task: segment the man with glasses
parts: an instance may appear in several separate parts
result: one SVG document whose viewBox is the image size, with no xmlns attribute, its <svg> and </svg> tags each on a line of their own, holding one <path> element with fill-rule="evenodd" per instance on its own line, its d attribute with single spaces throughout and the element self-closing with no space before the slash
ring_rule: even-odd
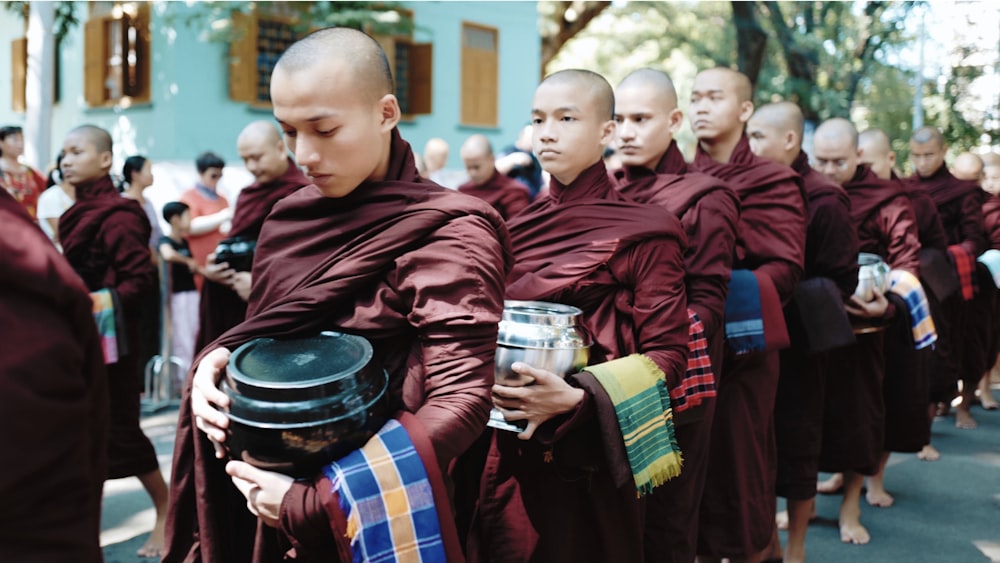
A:
<svg viewBox="0 0 1000 563">
<path fill-rule="evenodd" d="M 199 179 L 194 187 L 181 194 L 179 201 L 188 205 L 191 213 L 191 230 L 189 236 L 189 243 L 193 257 L 199 266 L 205 266 L 207 256 L 213 252 L 220 241 L 226 237 L 233 214 L 227 199 L 218 193 L 217 189 L 225 164 L 219 156 L 211 152 L 205 152 L 197 158 L 196 163 Z M 199 292 L 204 282 L 204 277 L 196 274 L 195 279 Z"/>
</svg>

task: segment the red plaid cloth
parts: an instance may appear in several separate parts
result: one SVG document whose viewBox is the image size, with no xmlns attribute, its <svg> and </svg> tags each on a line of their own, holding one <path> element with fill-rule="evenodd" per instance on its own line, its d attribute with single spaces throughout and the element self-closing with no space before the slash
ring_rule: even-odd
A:
<svg viewBox="0 0 1000 563">
<path fill-rule="evenodd" d="M 715 379 L 708 353 L 708 342 L 705 336 L 703 323 L 694 311 L 688 309 L 689 321 L 689 356 L 686 372 L 679 386 L 669 390 L 672 406 L 675 415 L 688 409 L 700 405 L 704 399 L 716 397 L 716 386 Z"/>
<path fill-rule="evenodd" d="M 963 246 L 959 244 L 949 246 L 947 250 L 960 282 L 962 296 L 964 301 L 969 301 L 973 299 L 978 290 L 978 282 L 976 278 L 976 257 Z"/>
</svg>

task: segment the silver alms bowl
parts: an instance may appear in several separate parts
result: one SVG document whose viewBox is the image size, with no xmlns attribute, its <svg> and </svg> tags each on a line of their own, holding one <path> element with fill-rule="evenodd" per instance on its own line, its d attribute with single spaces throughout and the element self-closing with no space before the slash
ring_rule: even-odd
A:
<svg viewBox="0 0 1000 563">
<path fill-rule="evenodd" d="M 519 301 L 507 300 L 499 327 L 495 363 L 495 378 L 498 383 L 510 382 L 520 377 L 511 370 L 513 362 L 523 362 L 535 368 L 543 369 L 562 376 L 577 372 L 587 365 L 591 340 L 582 326 L 582 310 L 566 305 L 536 301 Z"/>
</svg>

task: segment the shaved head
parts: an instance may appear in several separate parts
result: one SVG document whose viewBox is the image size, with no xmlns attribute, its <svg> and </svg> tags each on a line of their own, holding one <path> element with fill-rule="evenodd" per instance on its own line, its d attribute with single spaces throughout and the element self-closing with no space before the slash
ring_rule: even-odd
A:
<svg viewBox="0 0 1000 563">
<path fill-rule="evenodd" d="M 275 66 L 275 72 L 279 69 L 289 74 L 312 69 L 319 65 L 327 66 L 334 62 L 345 64 L 350 74 L 342 78 L 351 82 L 358 88 L 373 102 L 388 94 L 394 94 L 393 81 L 389 64 L 384 51 L 377 41 L 364 33 L 350 28 L 336 27 L 316 31 L 291 45 L 281 56 Z"/>
<path fill-rule="evenodd" d="M 945 160 L 947 149 L 942 133 L 936 127 L 926 126 L 914 132 L 910 141 L 910 157 L 917 175 L 921 177 L 930 177 L 945 167 Z"/>
<path fill-rule="evenodd" d="M 984 167 L 993 166 L 1000 166 L 1000 154 L 995 153 L 991 152 L 992 153 L 987 153 L 981 156 L 981 158 L 984 164 Z"/>
<path fill-rule="evenodd" d="M 929 126 L 924 126 L 914 132 L 911 138 L 911 142 L 921 144 L 934 143 L 940 147 L 944 147 L 945 143 L 944 137 L 940 130 L 935 127 Z"/>
<path fill-rule="evenodd" d="M 643 68 L 632 72 L 620 82 L 616 91 L 617 96 L 622 92 L 634 88 L 645 89 L 656 94 L 669 109 L 673 109 L 677 107 L 678 100 L 675 86 L 668 73 L 655 69 Z"/>
<path fill-rule="evenodd" d="M 791 102 L 784 101 L 764 105 L 756 110 L 751 120 L 759 120 L 781 130 L 792 131 L 796 133 L 801 141 L 804 130 L 804 116 L 799 106 Z"/>
<path fill-rule="evenodd" d="M 854 125 L 848 120 L 841 118 L 832 118 L 822 123 L 816 130 L 813 141 L 814 168 L 839 185 L 844 186 L 853 179 L 859 165 L 858 132 Z"/>
<path fill-rule="evenodd" d="M 493 154 L 492 146 L 489 140 L 485 135 L 480 134 L 476 134 L 469 137 L 463 144 L 460 150 L 460 154 L 463 159 L 467 158 L 483 156 L 488 156 L 492 158 Z"/>
<path fill-rule="evenodd" d="M 249 123 L 240 133 L 237 140 L 237 145 L 242 142 L 257 141 L 268 143 L 277 143 L 282 141 L 281 133 L 273 122 L 264 120 L 260 120 Z"/>
<path fill-rule="evenodd" d="M 81 134 L 92 143 L 98 152 L 112 152 L 113 148 L 113 142 L 111 136 L 108 131 L 100 127 L 88 124 L 76 127 L 69 132 L 72 134 Z"/>
<path fill-rule="evenodd" d="M 860 158 L 862 163 L 867 164 L 878 177 L 885 180 L 891 179 L 897 156 L 891 147 L 891 140 L 885 132 L 879 129 L 871 128 L 860 133 L 858 137 L 858 143 L 861 154 Z"/>
<path fill-rule="evenodd" d="M 747 122 L 746 133 L 752 151 L 758 156 L 790 167 L 800 153 L 804 126 L 804 118 L 801 110 L 796 104 L 788 102 L 778 102 L 765 105 L 757 109 Z"/>
<path fill-rule="evenodd" d="M 423 155 L 425 167 L 428 174 L 435 172 L 444 168 L 447 163 L 449 151 L 448 143 L 444 139 L 435 137 L 428 140 L 424 145 Z"/>
<path fill-rule="evenodd" d="M 735 94 L 739 102 L 748 102 L 752 101 L 753 87 L 749 78 L 741 72 L 725 67 L 720 66 L 700 72 L 695 78 L 696 84 L 700 78 L 705 77 L 721 78 L 728 89 Z"/>
<path fill-rule="evenodd" d="M 855 126 L 849 120 L 842 118 L 831 118 L 820 125 L 817 129 L 814 136 L 814 142 L 819 139 L 828 140 L 834 140 L 838 142 L 847 142 L 852 149 L 858 149 L 858 132 Z"/>
<path fill-rule="evenodd" d="M 579 69 L 568 69 L 551 74 L 544 79 L 540 85 L 571 85 L 579 89 L 580 93 L 589 96 L 602 120 L 612 120 L 614 116 L 614 94 L 610 85 L 604 77 L 592 71 Z"/>
<path fill-rule="evenodd" d="M 969 152 L 965 152 L 956 157 L 952 167 L 953 176 L 963 180 L 978 182 L 982 181 L 984 165 L 983 160 L 976 154 Z"/>
<path fill-rule="evenodd" d="M 466 139 L 460 150 L 460 155 L 470 181 L 475 185 L 481 185 L 491 179 L 495 171 L 495 161 L 491 144 L 486 136 L 481 134 L 474 134 Z"/>
<path fill-rule="evenodd" d="M 883 155 L 888 154 L 891 150 L 891 141 L 888 135 L 880 129 L 875 128 L 871 128 L 859 133 L 858 139 L 859 147 L 863 149 L 866 154 L 879 155 Z"/>
</svg>

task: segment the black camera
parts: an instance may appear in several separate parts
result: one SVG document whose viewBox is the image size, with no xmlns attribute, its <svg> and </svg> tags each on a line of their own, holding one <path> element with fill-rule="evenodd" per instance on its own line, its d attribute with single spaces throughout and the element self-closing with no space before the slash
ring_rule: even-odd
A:
<svg viewBox="0 0 1000 563">
<path fill-rule="evenodd" d="M 231 269 L 241 272 L 247 272 L 251 271 L 254 253 L 256 248 L 256 240 L 242 237 L 232 237 L 220 241 L 215 250 L 215 262 L 218 264 L 223 262 L 227 263 Z"/>
</svg>

